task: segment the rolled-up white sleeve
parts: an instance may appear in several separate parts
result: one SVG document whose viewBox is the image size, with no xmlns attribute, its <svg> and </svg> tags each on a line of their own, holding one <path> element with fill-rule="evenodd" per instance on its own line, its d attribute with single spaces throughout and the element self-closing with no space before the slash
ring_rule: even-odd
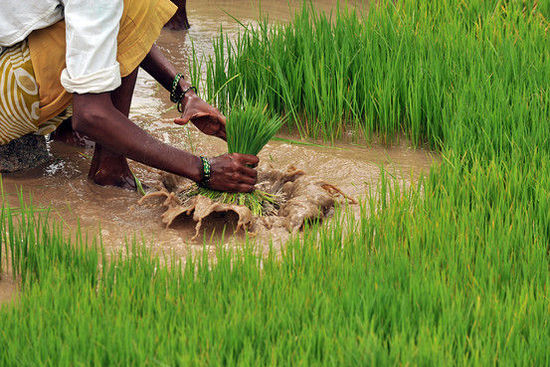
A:
<svg viewBox="0 0 550 367">
<path fill-rule="evenodd" d="M 120 67 L 117 61 L 117 38 L 119 30 L 119 24 L 123 10 L 123 0 L 64 0 L 66 29 L 66 66 L 61 75 L 61 84 L 68 92 L 81 94 L 90 93 L 100 93 L 112 91 L 120 86 L 121 82 Z"/>
</svg>

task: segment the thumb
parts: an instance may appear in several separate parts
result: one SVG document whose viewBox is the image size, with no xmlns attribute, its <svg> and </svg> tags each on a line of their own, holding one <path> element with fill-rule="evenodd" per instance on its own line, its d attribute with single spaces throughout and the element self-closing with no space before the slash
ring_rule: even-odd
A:
<svg viewBox="0 0 550 367">
<path fill-rule="evenodd" d="M 182 117 L 180 118 L 176 118 L 174 119 L 174 123 L 180 125 L 186 125 L 189 121 L 191 119 L 187 118 L 187 119 Z"/>
<path fill-rule="evenodd" d="M 188 123 L 193 118 L 193 114 L 190 112 L 188 108 L 185 108 L 181 117 L 177 118 L 174 119 L 174 123 L 180 125 L 184 125 Z"/>
<path fill-rule="evenodd" d="M 184 115 L 180 118 L 173 119 L 175 123 L 180 125 L 184 125 L 188 123 L 193 120 L 196 120 L 192 122 L 194 122 L 201 118 L 210 116 L 210 114 L 206 112 L 202 112 L 186 113 L 184 111 Z"/>
</svg>

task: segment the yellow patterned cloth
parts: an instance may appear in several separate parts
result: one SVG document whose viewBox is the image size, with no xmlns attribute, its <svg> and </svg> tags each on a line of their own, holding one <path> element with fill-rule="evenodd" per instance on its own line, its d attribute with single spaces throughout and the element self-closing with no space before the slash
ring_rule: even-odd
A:
<svg viewBox="0 0 550 367">
<path fill-rule="evenodd" d="M 60 75 L 65 66 L 65 22 L 61 21 L 47 28 L 31 32 L 27 40 L 8 49 L 0 57 L 0 146 L 14 139 L 30 133 L 45 135 L 50 133 L 65 119 L 71 115 L 71 107 L 72 95 L 66 92 L 60 83 Z M 117 60 L 120 65 L 122 78 L 134 71 L 147 54 L 158 37 L 163 27 L 178 8 L 168 0 L 124 0 L 124 8 L 118 38 Z"/>
<path fill-rule="evenodd" d="M 0 145 L 3 145 L 14 139 L 30 133 L 36 132 L 39 118 L 39 92 L 38 87 L 34 73 L 27 40 L 7 49 L 0 57 Z"/>
</svg>

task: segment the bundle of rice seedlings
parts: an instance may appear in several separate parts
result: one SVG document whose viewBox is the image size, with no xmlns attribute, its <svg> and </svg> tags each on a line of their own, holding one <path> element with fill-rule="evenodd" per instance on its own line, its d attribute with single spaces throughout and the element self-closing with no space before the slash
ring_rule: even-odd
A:
<svg viewBox="0 0 550 367">
<path fill-rule="evenodd" d="M 228 117 L 226 127 L 227 144 L 229 153 L 235 153 L 257 155 L 261 150 L 272 138 L 277 132 L 283 124 L 283 120 L 278 117 L 269 117 L 265 115 L 265 111 L 258 107 L 249 105 L 243 109 L 236 109 L 232 110 Z M 258 190 L 248 193 L 230 193 L 217 191 L 202 187 L 196 187 L 186 194 L 189 196 L 202 195 L 212 200 L 229 204 L 243 205 L 247 207 L 252 211 L 253 215 L 259 216 L 273 213 L 278 207 L 279 196 Z"/>
<path fill-rule="evenodd" d="M 274 117 L 270 118 L 265 115 L 265 110 L 262 110 L 256 106 L 251 106 L 245 109 L 235 109 L 230 113 L 226 127 L 228 150 L 229 153 L 239 153 L 244 154 L 257 155 L 261 150 L 277 132 L 282 125 L 282 120 L 278 117 Z"/>
</svg>

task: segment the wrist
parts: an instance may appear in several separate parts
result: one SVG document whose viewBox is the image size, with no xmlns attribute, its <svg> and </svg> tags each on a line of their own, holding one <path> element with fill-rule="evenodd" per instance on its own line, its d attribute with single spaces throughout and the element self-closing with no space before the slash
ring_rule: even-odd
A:
<svg viewBox="0 0 550 367">
<path fill-rule="evenodd" d="M 202 181 L 203 177 L 203 164 L 201 158 L 196 156 L 193 156 L 192 172 L 189 178 L 194 181 L 194 182 L 199 183 Z"/>
<path fill-rule="evenodd" d="M 199 99 L 200 99 L 193 89 L 191 89 L 186 93 L 178 104 L 178 106 L 182 111 L 179 112 L 183 112 L 188 105 Z M 191 87 L 186 87 L 183 90 L 190 88 Z"/>
</svg>

